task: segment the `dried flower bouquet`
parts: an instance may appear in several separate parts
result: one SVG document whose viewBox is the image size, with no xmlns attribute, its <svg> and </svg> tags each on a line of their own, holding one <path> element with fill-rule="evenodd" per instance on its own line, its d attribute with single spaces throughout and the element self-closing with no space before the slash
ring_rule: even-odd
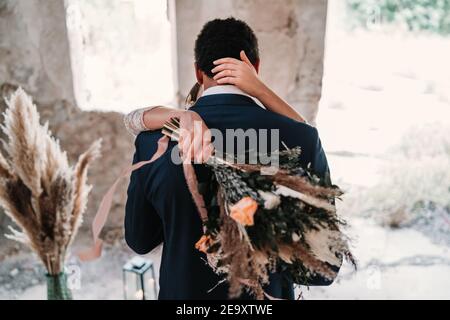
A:
<svg viewBox="0 0 450 320">
<path fill-rule="evenodd" d="M 349 248 L 348 239 L 341 230 L 345 222 L 337 216 L 334 201 L 342 195 L 341 190 L 330 182 L 328 178 L 320 180 L 307 168 L 303 168 L 300 162 L 300 147 L 279 152 L 279 168 L 272 170 L 273 168 L 257 164 L 253 165 L 231 162 L 214 156 L 205 164 L 212 169 L 209 181 L 198 185 L 198 190 L 202 195 L 209 217 L 204 223 L 204 234 L 195 245 L 197 249 L 206 253 L 208 262 L 217 273 L 225 275 L 230 285 L 230 297 L 238 297 L 244 289 L 262 300 L 266 294 L 262 288 L 268 283 L 268 271 L 287 272 L 295 283 L 307 284 L 314 275 L 333 280 L 336 276 L 336 267 L 340 267 L 343 257 L 357 266 Z M 176 141 L 179 136 L 179 122 L 173 118 L 163 127 L 163 133 Z"/>
</svg>

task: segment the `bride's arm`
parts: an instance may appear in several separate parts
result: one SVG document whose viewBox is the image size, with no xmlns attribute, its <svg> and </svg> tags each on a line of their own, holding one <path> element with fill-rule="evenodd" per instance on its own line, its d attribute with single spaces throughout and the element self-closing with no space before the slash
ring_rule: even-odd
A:
<svg viewBox="0 0 450 320">
<path fill-rule="evenodd" d="M 161 129 L 166 121 L 173 117 L 177 118 L 181 118 L 181 115 L 195 116 L 182 110 L 160 106 L 152 106 L 149 107 L 138 109 L 131 112 L 124 117 L 125 126 L 128 131 L 135 136 L 144 131 Z M 191 89 L 186 100 L 186 104 L 191 105 L 195 102 L 202 89 L 200 85 L 197 82 Z"/>
<path fill-rule="evenodd" d="M 263 84 L 263 86 L 260 91 L 260 92 L 255 95 L 256 98 L 262 102 L 264 106 L 271 111 L 275 112 L 300 122 L 307 122 L 305 118 L 285 101 L 274 92 L 270 88 Z"/>
<path fill-rule="evenodd" d="M 243 51 L 241 51 L 241 61 L 233 58 L 225 58 L 214 61 L 216 67 L 211 70 L 215 74 L 214 79 L 219 84 L 233 84 L 248 94 L 256 98 L 262 102 L 266 108 L 272 111 L 288 117 L 297 121 L 306 122 L 305 118 L 260 80 L 253 66 Z"/>
<path fill-rule="evenodd" d="M 149 107 L 138 109 L 131 112 L 124 117 L 124 123 L 127 130 L 132 134 L 136 136 L 141 132 L 151 130 L 157 130 L 162 128 L 165 122 L 174 117 L 179 117 L 184 110 L 180 110 L 168 107 L 160 106 L 152 106 Z"/>
<path fill-rule="evenodd" d="M 178 143 L 180 147 L 180 151 L 182 159 L 194 159 L 199 163 L 206 162 L 213 153 L 214 148 L 212 144 L 210 131 L 200 116 L 195 112 L 187 110 L 180 110 L 172 108 L 160 106 L 154 106 L 135 110 L 125 116 L 124 121 L 125 126 L 130 133 L 136 136 L 143 131 L 156 130 L 160 129 L 164 126 L 165 122 L 173 118 L 178 118 L 180 125 Z M 201 130 L 198 129 L 198 123 L 201 123 Z"/>
</svg>

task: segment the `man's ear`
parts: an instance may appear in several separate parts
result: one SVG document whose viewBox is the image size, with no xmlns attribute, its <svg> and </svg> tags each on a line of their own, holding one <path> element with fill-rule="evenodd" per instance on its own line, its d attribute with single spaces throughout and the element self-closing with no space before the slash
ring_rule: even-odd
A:
<svg viewBox="0 0 450 320">
<path fill-rule="evenodd" d="M 197 63 L 194 63 L 195 72 L 197 81 L 201 86 L 203 83 L 203 73 L 198 67 Z"/>
<path fill-rule="evenodd" d="M 255 63 L 256 64 L 253 64 L 254 67 L 257 73 L 259 73 L 260 64 L 260 60 L 258 58 Z"/>
</svg>

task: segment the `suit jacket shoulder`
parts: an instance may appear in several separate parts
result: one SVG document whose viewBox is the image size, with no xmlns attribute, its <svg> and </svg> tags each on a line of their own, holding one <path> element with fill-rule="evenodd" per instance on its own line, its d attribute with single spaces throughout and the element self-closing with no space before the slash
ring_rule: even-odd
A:
<svg viewBox="0 0 450 320">
<path fill-rule="evenodd" d="M 157 144 L 158 140 L 162 137 L 162 133 L 158 130 L 159 131 L 145 131 L 140 133 L 136 136 L 135 143 L 135 149 L 139 159 L 141 161 L 150 159 L 152 155 L 156 152 L 157 148 Z"/>
</svg>

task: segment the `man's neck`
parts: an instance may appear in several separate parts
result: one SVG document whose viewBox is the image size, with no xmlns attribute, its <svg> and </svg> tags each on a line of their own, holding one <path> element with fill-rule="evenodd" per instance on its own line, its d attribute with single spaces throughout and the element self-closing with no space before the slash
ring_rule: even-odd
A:
<svg viewBox="0 0 450 320">
<path fill-rule="evenodd" d="M 204 87 L 203 95 L 217 94 L 224 93 L 238 94 L 245 95 L 249 96 L 248 95 L 234 85 L 223 85 L 219 84 L 213 79 L 205 76 L 203 80 L 203 89 Z"/>
<path fill-rule="evenodd" d="M 204 90 L 205 90 L 212 87 L 220 85 L 213 79 L 205 76 L 203 78 L 203 86 Z"/>
</svg>

